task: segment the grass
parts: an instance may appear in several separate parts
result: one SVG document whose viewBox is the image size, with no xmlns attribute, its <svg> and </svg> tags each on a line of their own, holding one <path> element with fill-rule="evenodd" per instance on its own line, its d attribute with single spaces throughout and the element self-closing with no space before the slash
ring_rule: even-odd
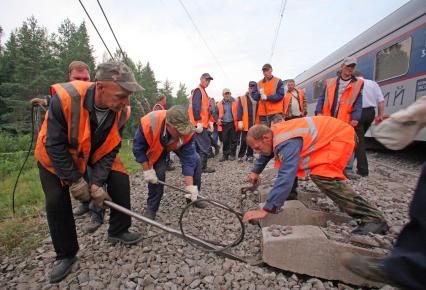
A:
<svg viewBox="0 0 426 290">
<path fill-rule="evenodd" d="M 12 192 L 18 172 L 26 155 L 25 150 L 28 145 L 25 141 L 29 142 L 29 138 L 19 137 L 15 140 L 13 138 L 0 135 L 0 256 L 18 254 L 23 256 L 38 246 L 40 241 L 47 236 L 47 230 L 45 218 L 41 217 L 44 211 L 44 194 L 40 183 L 38 170 L 34 156 L 31 154 L 22 173 L 16 190 L 15 201 L 15 217 L 13 217 L 12 206 Z M 131 142 L 128 140 L 123 140 L 120 152 L 121 159 L 130 174 L 139 170 L 141 166 L 135 161 L 131 148 Z M 14 155 L 8 153 L 20 151 Z"/>
</svg>

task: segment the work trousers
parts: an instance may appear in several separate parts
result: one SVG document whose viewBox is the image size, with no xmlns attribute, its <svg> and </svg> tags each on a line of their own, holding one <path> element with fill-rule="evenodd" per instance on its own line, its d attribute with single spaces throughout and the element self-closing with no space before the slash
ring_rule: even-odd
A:
<svg viewBox="0 0 426 290">
<path fill-rule="evenodd" d="M 200 133 L 195 133 L 193 138 L 196 146 L 196 149 L 200 156 L 204 155 L 207 157 L 209 153 L 209 150 L 211 146 L 211 142 L 208 130 L 205 128 L 202 129 L 204 130 Z"/>
<path fill-rule="evenodd" d="M 277 114 L 272 114 L 265 116 L 259 116 L 259 120 L 260 124 L 267 125 L 265 126 L 271 127 L 273 124 L 284 121 L 284 118 L 282 113 L 275 113 Z"/>
<path fill-rule="evenodd" d="M 69 190 L 69 186 L 62 186 L 60 179 L 54 174 L 45 169 L 40 163 L 38 163 L 40 178 L 45 197 L 46 214 L 53 245 L 58 259 L 75 256 L 79 249 Z M 107 182 L 107 191 L 113 202 L 126 208 L 130 209 L 130 187 L 128 175 L 117 171 L 111 171 L 108 176 Z M 131 218 L 127 215 L 112 209 L 110 209 L 110 215 L 108 235 L 116 236 L 127 230 L 131 225 Z"/>
<path fill-rule="evenodd" d="M 154 184 L 148 183 L 148 192 L 147 207 L 150 211 L 154 212 L 158 211 L 160 204 L 164 191 L 164 185 L 160 184 Z M 167 166 L 166 161 L 166 157 L 167 153 L 163 151 L 163 153 L 157 161 L 153 166 L 154 169 L 159 180 L 165 182 L 166 180 L 166 170 Z M 200 191 L 201 186 L 201 165 L 199 156 L 197 154 L 197 164 L 194 173 L 193 177 L 194 185 L 198 185 L 197 186 Z"/>
<path fill-rule="evenodd" d="M 365 199 L 356 193 L 350 185 L 336 178 L 323 177 L 315 175 L 311 175 L 311 179 L 320 189 L 324 193 L 337 204 L 339 208 L 353 218 L 359 218 L 366 222 L 373 222 L 384 221 L 384 216 L 375 206 L 371 204 Z"/>
<path fill-rule="evenodd" d="M 355 149 L 355 154 L 357 161 L 357 166 L 358 174 L 365 176 L 369 174 L 368 163 L 365 146 L 365 140 L 364 136 L 370 127 L 375 117 L 375 107 L 370 107 L 368 108 L 363 108 L 361 118 L 358 124 L 355 129 L 358 139 L 358 143 Z"/>
<path fill-rule="evenodd" d="M 226 159 L 230 156 L 235 156 L 236 154 L 237 140 L 237 135 L 235 130 L 235 126 L 234 122 L 231 122 L 227 123 L 222 123 L 222 131 L 223 151 L 223 155 Z"/>
<path fill-rule="evenodd" d="M 403 289 L 424 290 L 426 283 L 426 205 L 426 162 L 423 166 L 420 177 L 411 202 L 409 210 L 409 221 L 404 227 L 398 237 L 395 245 L 390 254 L 384 261 L 384 266 L 385 270 L 392 279 L 401 285 Z"/>
<path fill-rule="evenodd" d="M 241 134 L 240 148 L 239 150 L 238 157 L 241 158 L 245 156 L 245 155 L 248 157 L 253 157 L 253 149 L 249 146 L 248 146 L 246 142 L 247 136 L 247 131 L 242 131 Z"/>
</svg>

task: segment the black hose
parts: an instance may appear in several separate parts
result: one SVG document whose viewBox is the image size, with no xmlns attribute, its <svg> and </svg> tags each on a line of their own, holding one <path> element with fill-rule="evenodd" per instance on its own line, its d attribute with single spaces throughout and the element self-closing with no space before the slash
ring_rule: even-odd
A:
<svg viewBox="0 0 426 290">
<path fill-rule="evenodd" d="M 34 113 L 35 107 L 36 106 L 32 105 L 31 112 L 31 139 L 27 154 L 25 159 L 21 167 L 16 179 L 13 190 L 12 195 L 12 205 L 13 217 L 15 217 L 15 194 L 16 190 L 19 180 L 20 176 L 29 157 L 33 143 L 34 137 L 34 129 L 35 125 L 34 120 Z"/>
<path fill-rule="evenodd" d="M 230 248 L 234 247 L 238 245 L 243 241 L 245 234 L 245 227 L 243 222 L 241 213 L 238 212 L 226 205 L 211 199 L 200 198 L 186 205 L 186 206 L 182 211 L 178 221 L 180 230 L 182 234 L 183 239 L 190 244 L 196 248 L 203 251 L 210 252 L 222 252 Z M 240 224 L 240 235 L 236 240 L 229 244 L 224 244 L 213 241 L 202 239 L 204 241 L 211 244 L 216 246 L 220 246 L 220 248 L 213 249 L 208 247 L 204 247 L 197 244 L 187 237 L 184 231 L 183 226 L 183 217 L 185 213 L 189 208 L 198 204 L 199 203 L 208 203 L 221 208 L 228 211 L 236 216 Z"/>
</svg>

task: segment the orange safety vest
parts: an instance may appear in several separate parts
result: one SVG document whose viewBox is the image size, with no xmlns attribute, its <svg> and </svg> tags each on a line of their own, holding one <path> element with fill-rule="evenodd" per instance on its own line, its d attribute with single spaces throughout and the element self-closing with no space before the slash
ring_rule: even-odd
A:
<svg viewBox="0 0 426 290">
<path fill-rule="evenodd" d="M 86 171 L 91 148 L 91 135 L 89 111 L 84 108 L 84 104 L 87 90 L 95 84 L 91 82 L 79 81 L 73 81 L 66 83 L 59 83 L 51 86 L 51 93 L 52 97 L 56 93 L 59 97 L 64 115 L 67 123 L 68 139 L 68 151 L 72 157 L 77 170 L 83 175 Z M 113 150 L 122 141 L 119 131 L 130 117 L 130 105 L 123 110 L 115 114 L 115 120 L 105 142 L 92 154 L 90 162 L 94 164 Z M 47 125 L 48 113 L 47 113 L 38 136 L 35 151 L 35 157 L 41 164 L 45 168 L 55 175 L 56 173 L 51 160 L 45 148 L 47 132 Z M 111 169 L 117 171 L 127 174 L 127 171 L 121 161 L 118 152 Z"/>
<path fill-rule="evenodd" d="M 243 113 L 242 117 L 243 125 L 243 131 L 247 132 L 249 129 L 249 119 L 248 100 L 248 96 L 246 95 L 242 95 L 244 96 L 240 96 L 239 99 L 242 105 Z M 252 108 L 252 118 L 254 124 L 256 121 L 256 110 L 257 102 L 252 99 L 251 98 Z"/>
<path fill-rule="evenodd" d="M 292 95 L 293 96 L 291 92 L 287 91 L 287 92 L 284 98 L 283 106 L 283 110 L 284 116 L 287 116 L 288 112 L 288 108 L 292 99 Z M 304 116 L 304 93 L 303 91 L 296 88 L 294 89 L 298 92 L 299 105 L 302 116 Z"/>
<path fill-rule="evenodd" d="M 141 128 L 143 129 L 143 133 L 149 145 L 147 153 L 149 167 L 152 167 L 157 161 L 165 149 L 168 152 L 173 151 L 178 149 L 179 138 L 173 138 L 164 148 L 160 141 L 162 132 L 164 132 L 162 125 L 165 120 L 166 116 L 166 110 L 157 110 L 150 113 L 144 116 L 140 120 Z M 182 145 L 187 144 L 191 139 L 194 133 L 190 133 L 189 135 L 183 136 Z"/>
<path fill-rule="evenodd" d="M 234 100 L 232 100 L 231 103 L 231 109 L 233 117 L 235 127 L 235 131 L 236 131 L 240 130 L 238 128 L 237 109 L 237 102 Z M 218 103 L 219 119 L 223 119 L 222 118 L 224 114 L 224 110 L 223 101 L 222 101 Z M 220 126 L 220 131 L 222 131 L 222 125 L 217 125 Z"/>
<path fill-rule="evenodd" d="M 340 99 L 338 106 L 338 113 L 336 118 L 348 123 L 352 120 L 350 115 L 353 110 L 353 105 L 359 96 L 363 83 L 362 79 L 358 78 L 355 82 L 350 82 L 347 86 Z M 331 112 L 336 90 L 338 79 L 338 77 L 334 77 L 326 80 L 326 92 L 322 112 L 323 116 L 333 116 L 333 113 Z"/>
<path fill-rule="evenodd" d="M 209 119 L 210 115 L 209 104 L 209 98 L 205 90 L 205 89 L 200 86 L 198 86 L 198 88 L 201 92 L 202 95 L 201 108 L 200 112 L 201 122 L 202 123 L 204 128 L 208 128 Z M 195 120 L 192 105 L 192 101 L 194 94 L 195 90 L 194 88 L 189 99 L 188 113 L 190 120 L 194 126 L 196 126 L 199 120 Z"/>
<path fill-rule="evenodd" d="M 300 153 L 300 159 L 299 168 L 297 174 L 298 177 L 307 177 L 310 175 L 314 175 L 333 178 L 337 178 L 342 180 L 346 179 L 343 171 L 352 154 L 355 144 L 355 132 L 352 126 L 335 118 L 324 116 L 315 116 L 311 117 L 299 118 L 274 124 L 271 128 L 273 132 L 273 146 L 274 152 L 278 145 L 287 140 L 297 137 L 303 138 L 303 147 Z M 281 165 L 281 159 L 276 155 L 276 166 L 278 169 Z"/>
<path fill-rule="evenodd" d="M 264 116 L 283 112 L 283 107 L 282 100 L 277 102 L 268 101 L 264 101 L 260 99 L 259 101 L 258 108 L 258 116 Z M 259 91 L 261 87 L 262 88 L 264 89 L 264 93 L 266 96 L 270 96 L 276 94 L 278 84 L 280 80 L 279 78 L 273 77 L 272 79 L 266 82 L 263 82 L 263 79 L 258 82 L 258 85 Z M 266 109 L 265 111 L 265 107 L 266 105 Z"/>
</svg>

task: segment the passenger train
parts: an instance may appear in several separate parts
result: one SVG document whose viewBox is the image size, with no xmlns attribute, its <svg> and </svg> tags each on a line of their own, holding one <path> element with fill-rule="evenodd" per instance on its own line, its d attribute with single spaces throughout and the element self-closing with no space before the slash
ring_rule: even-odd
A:
<svg viewBox="0 0 426 290">
<path fill-rule="evenodd" d="M 344 58 L 348 56 L 356 57 L 358 63 L 356 69 L 364 73 L 364 78 L 375 80 L 381 88 L 385 101 L 385 115 L 389 115 L 413 103 L 418 98 L 426 94 L 426 0 L 412 0 L 401 7 L 374 25 L 306 71 L 300 74 L 295 78 L 296 86 L 304 91 L 307 98 L 309 115 L 313 115 L 317 100 L 325 88 L 325 80 L 335 76 Z M 426 141 L 426 129 L 423 129 L 417 136 L 415 140 Z M 371 136 L 371 132 L 367 132 L 366 136 Z"/>
</svg>

